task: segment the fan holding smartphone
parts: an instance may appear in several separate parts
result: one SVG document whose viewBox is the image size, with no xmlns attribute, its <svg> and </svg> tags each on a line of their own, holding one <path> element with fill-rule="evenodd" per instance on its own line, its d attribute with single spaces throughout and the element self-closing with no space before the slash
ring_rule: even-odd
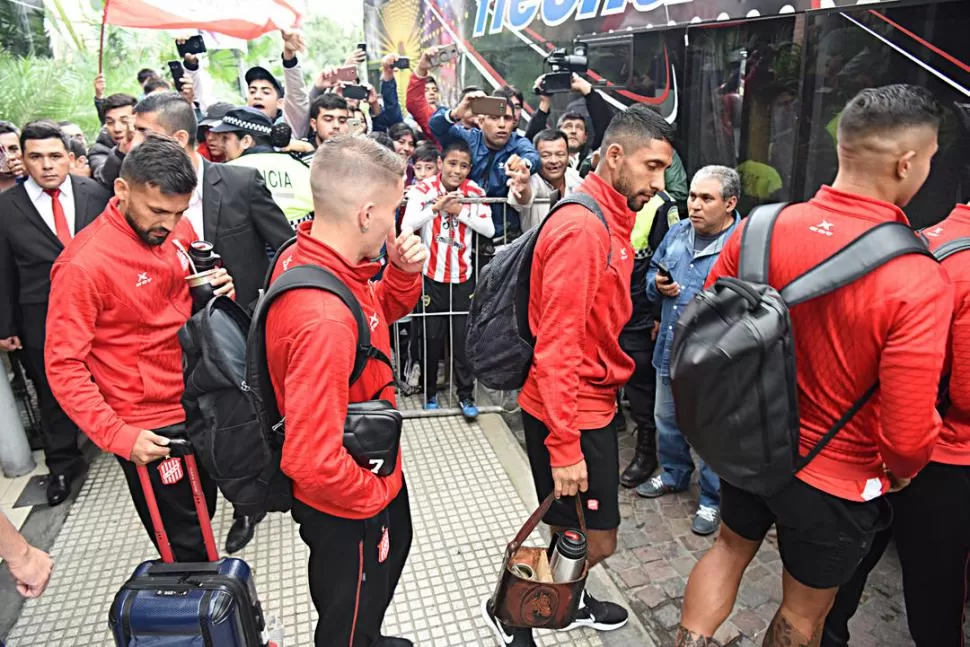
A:
<svg viewBox="0 0 970 647">
<path fill-rule="evenodd" d="M 680 295 L 680 286 L 674 281 L 669 269 L 666 264 L 662 262 L 658 264 L 656 283 L 657 289 L 663 296 L 672 298 Z"/>
</svg>

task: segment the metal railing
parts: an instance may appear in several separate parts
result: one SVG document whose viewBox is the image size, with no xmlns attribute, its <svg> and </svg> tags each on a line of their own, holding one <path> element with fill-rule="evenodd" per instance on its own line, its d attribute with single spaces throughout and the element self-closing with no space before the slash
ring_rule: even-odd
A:
<svg viewBox="0 0 970 647">
<path fill-rule="evenodd" d="M 393 324 L 392 330 L 394 350 L 393 359 L 395 373 L 399 383 L 400 407 L 404 418 L 423 418 L 462 415 L 456 378 L 456 344 L 465 344 L 464 331 L 469 310 L 454 308 L 456 285 L 463 284 L 448 283 L 448 307 L 440 311 L 426 311 L 431 299 L 425 288 L 430 278 L 422 272 L 422 294 L 418 305 L 409 316 Z M 510 242 L 522 234 L 512 218 L 510 227 L 510 210 L 517 210 L 504 198 L 461 198 L 461 204 L 502 205 L 502 234 L 490 240 L 474 232 L 473 277 L 476 286 L 482 269 L 501 246 Z M 508 413 L 514 411 L 516 393 L 488 391 L 472 376 L 472 396 L 480 413 Z M 440 368 L 427 366 L 429 343 L 446 343 L 446 352 L 442 354 L 444 367 L 444 384 L 439 378 Z M 433 379 L 439 408 L 431 410 L 425 408 L 431 385 Z M 430 339 L 428 334 L 429 322 L 432 329 L 445 330 L 442 338 Z M 532 204 L 538 206 L 551 204 L 548 198 L 536 198 Z M 498 399 L 501 404 L 484 404 Z M 401 348 L 406 339 L 409 348 Z M 415 365 L 418 372 L 415 380 Z"/>
</svg>

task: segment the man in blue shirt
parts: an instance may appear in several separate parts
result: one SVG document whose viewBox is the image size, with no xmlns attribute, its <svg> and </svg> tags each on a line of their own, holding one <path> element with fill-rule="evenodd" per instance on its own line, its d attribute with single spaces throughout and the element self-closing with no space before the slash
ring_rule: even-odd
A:
<svg viewBox="0 0 970 647">
<path fill-rule="evenodd" d="M 660 474 L 640 485 L 636 492 L 641 496 L 652 498 L 688 489 L 694 465 L 689 446 L 677 426 L 669 369 L 670 358 L 676 321 L 685 307 L 704 286 L 707 276 L 727 240 L 741 218 L 736 208 L 740 193 L 740 178 L 735 170 L 721 166 L 707 166 L 697 171 L 691 183 L 688 199 L 688 220 L 681 221 L 670 229 L 652 258 L 647 278 L 647 295 L 652 302 L 662 304 L 662 313 L 652 362 L 657 371 L 655 417 L 659 438 Z M 720 522 L 720 478 L 701 460 L 700 501 L 691 529 L 697 535 L 710 535 L 716 531 Z"/>
<path fill-rule="evenodd" d="M 431 117 L 429 127 L 444 148 L 455 138 L 464 138 L 472 150 L 472 169 L 469 178 L 486 191 L 486 197 L 507 197 L 509 190 L 506 163 L 515 154 L 533 175 L 539 171 L 541 164 L 538 152 L 531 142 L 515 132 L 516 123 L 512 106 L 507 104 L 506 114 L 498 117 L 486 115 L 480 117 L 481 128 L 467 129 L 461 122 L 470 113 L 473 99 L 486 96 L 483 92 L 472 92 L 464 96 L 459 105 L 450 111 L 440 110 Z M 498 244 L 509 242 L 521 233 L 518 211 L 507 209 L 504 203 L 492 204 L 492 216 L 495 227 L 494 241 Z M 501 90 L 492 95 L 507 99 Z M 488 251 L 480 248 L 480 255 L 489 256 Z"/>
</svg>

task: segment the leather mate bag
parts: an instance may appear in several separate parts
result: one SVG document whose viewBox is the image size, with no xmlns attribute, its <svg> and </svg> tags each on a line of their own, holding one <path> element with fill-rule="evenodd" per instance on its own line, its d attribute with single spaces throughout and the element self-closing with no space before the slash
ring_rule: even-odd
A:
<svg viewBox="0 0 970 647">
<path fill-rule="evenodd" d="M 526 628 L 561 629 L 571 624 L 575 617 L 587 579 L 589 568 L 585 564 L 581 577 L 571 582 L 553 582 L 546 547 L 528 547 L 522 545 L 548 511 L 555 500 L 555 494 L 551 492 L 525 523 L 507 547 L 504 558 L 501 575 L 492 599 L 495 616 L 507 627 Z M 587 529 L 580 498 L 575 496 L 576 508 L 581 530 L 586 536 Z M 517 564 L 527 565 L 536 576 L 532 579 L 526 579 L 512 569 Z"/>
</svg>

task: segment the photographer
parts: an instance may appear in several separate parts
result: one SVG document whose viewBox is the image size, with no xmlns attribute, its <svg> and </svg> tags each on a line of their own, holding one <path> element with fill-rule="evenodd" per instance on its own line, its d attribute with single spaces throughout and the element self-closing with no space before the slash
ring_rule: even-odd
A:
<svg viewBox="0 0 970 647">
<path fill-rule="evenodd" d="M 384 478 L 357 464 L 342 442 L 348 404 L 380 399 L 395 401 L 393 368 L 375 357 L 366 364 L 358 381 L 349 385 L 357 341 L 357 325 L 349 308 L 335 295 L 319 290 L 297 290 L 284 296 L 268 312 L 266 327 L 268 369 L 280 411 L 286 411 L 286 431 L 281 466 L 293 482 L 293 517 L 300 525 L 300 536 L 310 549 L 308 572 L 311 597 L 319 614 L 314 643 L 318 647 L 338 645 L 410 647 L 411 641 L 380 636 L 380 629 L 409 552 L 412 535 L 411 516 L 400 453 L 393 471 Z M 398 155 L 366 137 L 344 136 L 325 143 L 314 156 L 311 179 L 316 219 L 299 225 L 296 243 L 278 267 L 277 279 L 285 267 L 309 264 L 328 269 L 353 293 L 371 324 L 371 344 L 385 356 L 390 355 L 390 324 L 413 310 L 421 293 L 421 272 L 428 253 L 414 234 L 394 235 L 394 218 L 403 190 L 404 162 Z M 385 243 L 389 262 L 382 281 L 371 280 L 381 266 L 374 260 Z"/>
<path fill-rule="evenodd" d="M 532 143 L 514 132 L 514 115 L 512 106 L 506 102 L 505 114 L 499 116 L 479 115 L 481 129 L 468 129 L 459 123 L 470 115 L 475 116 L 471 105 L 476 98 L 485 97 L 484 92 L 476 91 L 465 96 L 457 107 L 450 111 L 439 111 L 430 119 L 430 126 L 437 139 L 446 147 L 453 139 L 462 138 L 467 142 L 472 152 L 472 170 L 468 178 L 487 191 L 485 196 L 507 198 L 509 190 L 507 175 L 517 169 L 507 167 L 507 162 L 513 155 L 517 157 L 519 164 L 525 166 L 531 174 L 537 173 L 541 166 L 539 155 Z M 506 211 L 505 204 L 492 204 L 492 216 L 495 227 L 495 237 L 501 242 L 509 242 L 521 233 L 518 213 L 513 210 Z M 499 90 L 493 96 L 505 98 Z"/>
<path fill-rule="evenodd" d="M 151 540 L 156 539 L 135 464 L 147 465 L 157 502 L 177 561 L 207 561 L 207 557 L 188 479 L 179 458 L 169 458 L 169 438 L 184 435 L 182 352 L 176 335 L 192 313 L 192 299 L 185 277 L 191 272 L 178 247 L 188 248 L 197 237 L 190 222 L 181 216 L 188 208 L 197 183 L 196 172 L 185 150 L 172 138 L 151 134 L 127 155 L 114 188 L 116 194 L 100 217 L 81 231 L 54 263 L 45 352 L 47 373 L 51 389 L 66 413 L 97 446 L 115 454 L 124 472 L 134 505 Z M 235 296 L 230 274 L 220 268 L 212 282 L 217 295 Z M 211 517 L 216 505 L 216 486 L 201 470 L 202 484 Z"/>
<path fill-rule="evenodd" d="M 581 162 L 588 158 L 592 151 L 597 149 L 614 113 L 601 93 L 595 90 L 592 85 L 578 74 L 572 72 L 570 90 L 583 96 L 592 128 L 592 137 L 587 130 L 589 123 L 577 112 L 568 112 L 561 116 L 556 127 L 566 133 L 569 140 L 569 167 L 579 170 Z M 531 139 L 547 126 L 552 104 L 552 95 L 543 87 L 547 75 L 543 74 L 537 78 L 533 88 L 540 97 L 539 108 L 533 115 L 525 136 Z"/>
<path fill-rule="evenodd" d="M 284 124 L 273 125 L 263 113 L 256 109 L 245 107 L 229 111 L 219 124 L 212 128 L 213 133 L 222 134 L 222 145 L 229 165 L 255 168 L 260 172 L 277 205 L 283 212 L 291 226 L 295 228 L 301 222 L 312 219 L 313 213 L 313 201 L 310 193 L 309 168 L 297 155 L 275 150 L 288 145 L 290 140 L 289 128 Z"/>
</svg>

